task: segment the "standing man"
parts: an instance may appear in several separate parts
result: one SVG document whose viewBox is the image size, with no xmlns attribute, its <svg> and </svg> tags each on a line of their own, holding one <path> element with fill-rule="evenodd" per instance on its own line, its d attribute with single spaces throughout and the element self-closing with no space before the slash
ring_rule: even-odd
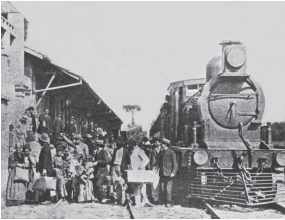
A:
<svg viewBox="0 0 285 220">
<path fill-rule="evenodd" d="M 75 119 L 72 115 L 70 118 L 70 121 L 65 128 L 65 132 L 67 135 L 68 139 L 72 140 L 72 142 L 74 137 L 77 133 L 77 126 L 75 122 Z"/>
<path fill-rule="evenodd" d="M 144 170 L 148 163 L 149 163 L 149 159 L 145 153 L 138 145 L 138 141 L 133 137 L 132 136 L 129 140 L 129 144 L 131 149 L 130 159 L 131 169 L 134 170 Z M 146 185 L 144 184 L 132 184 L 132 185 L 134 192 L 136 206 L 139 207 L 146 205 L 152 206 L 148 200 L 147 196 L 146 195 Z"/>
<path fill-rule="evenodd" d="M 48 134 L 43 133 L 43 134 L 39 136 L 39 143 L 42 147 L 42 149 L 39 156 L 39 160 L 37 168 L 37 172 L 38 170 L 40 172 L 42 176 L 52 177 L 54 173 L 53 174 L 52 159 L 51 149 L 50 147 Z M 49 200 L 51 196 L 50 194 L 50 191 L 47 190 L 43 195 L 43 200 L 42 204 L 47 204 L 49 203 L 48 199 Z M 36 198 L 39 198 L 39 196 L 42 193 L 36 190 Z"/>
<path fill-rule="evenodd" d="M 81 131 L 82 136 L 84 140 L 85 143 L 86 141 L 86 135 L 89 134 L 88 130 L 89 130 L 88 126 L 88 122 L 89 121 L 85 120 L 84 119 L 83 124 Z"/>
<path fill-rule="evenodd" d="M 45 133 L 49 135 L 49 139 L 51 137 L 52 133 L 52 120 L 50 116 L 49 115 L 49 109 L 47 108 L 45 108 L 44 113 L 39 116 L 39 123 L 40 123 L 37 131 L 40 135 L 41 134 Z"/>
<path fill-rule="evenodd" d="M 128 150 L 124 147 L 125 144 L 122 137 L 120 135 L 117 139 L 116 143 L 117 147 L 114 151 L 111 164 L 111 172 L 113 184 L 114 194 L 114 196 L 118 203 L 123 204 L 124 204 L 125 200 L 126 180 L 126 169 L 127 171 L 129 164 L 130 166 L 130 159 Z"/>
<path fill-rule="evenodd" d="M 58 112 L 57 114 L 57 118 L 54 119 L 53 126 L 53 130 L 54 140 L 58 140 L 56 139 L 61 136 L 59 135 L 64 132 L 63 125 L 62 116 L 61 112 Z"/>
<path fill-rule="evenodd" d="M 97 197 L 101 203 L 106 203 L 106 187 L 104 187 L 104 181 L 105 177 L 109 175 L 107 165 L 110 161 L 108 154 L 108 153 L 104 148 L 104 144 L 101 142 L 97 142 L 97 144 L 96 144 L 98 148 L 97 155 L 96 153 L 95 160 L 96 160 L 93 164 L 95 167 L 95 177 Z"/>
<path fill-rule="evenodd" d="M 164 138 L 163 137 L 161 141 L 162 143 L 162 151 L 160 151 L 158 158 L 157 164 L 157 168 L 155 169 L 159 169 L 160 180 L 161 184 L 161 189 L 163 193 L 163 194 L 166 198 L 166 207 L 171 207 L 172 185 L 173 187 L 173 178 L 176 174 L 178 170 L 178 164 L 177 162 L 175 153 L 170 148 L 169 150 L 170 142 L 170 141 Z"/>
<path fill-rule="evenodd" d="M 114 150 L 117 148 L 113 132 L 110 132 L 108 135 L 108 141 L 109 139 L 108 146 L 108 152 L 109 152 L 111 156 L 113 156 Z"/>
<path fill-rule="evenodd" d="M 159 139 L 157 138 L 156 138 L 152 141 L 154 141 L 153 147 L 154 147 L 150 152 L 150 158 L 149 156 L 150 162 L 150 170 L 155 170 L 157 163 L 160 151 L 161 151 L 161 143 Z M 159 175 L 157 172 L 158 177 L 158 181 L 154 183 L 151 184 L 151 192 L 152 196 L 153 204 L 158 205 L 159 199 L 160 188 L 159 179 Z"/>
</svg>

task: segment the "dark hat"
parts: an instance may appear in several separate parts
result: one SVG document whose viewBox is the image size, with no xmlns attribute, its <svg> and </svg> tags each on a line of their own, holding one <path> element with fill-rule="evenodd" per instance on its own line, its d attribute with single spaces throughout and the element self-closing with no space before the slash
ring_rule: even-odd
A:
<svg viewBox="0 0 285 220">
<path fill-rule="evenodd" d="M 63 151 L 65 147 L 64 145 L 59 145 L 56 147 L 56 151 Z"/>
<path fill-rule="evenodd" d="M 101 134 L 99 134 L 98 139 L 99 139 L 103 140 L 104 138 L 105 137 Z"/>
<path fill-rule="evenodd" d="M 96 142 L 96 146 L 99 147 L 104 147 L 104 145 L 103 141 L 99 140 L 97 141 Z"/>
<path fill-rule="evenodd" d="M 143 141 L 145 142 L 149 140 L 147 137 L 143 137 L 142 140 Z"/>
<path fill-rule="evenodd" d="M 27 111 L 28 110 L 34 110 L 34 108 L 35 107 L 32 106 L 28 107 Z"/>
<path fill-rule="evenodd" d="M 137 144 L 138 142 L 136 138 L 133 137 L 132 136 L 129 140 L 130 143 Z"/>
<path fill-rule="evenodd" d="M 161 141 L 163 143 L 170 146 L 171 143 L 170 140 L 166 139 L 167 138 L 162 138 Z"/>
<path fill-rule="evenodd" d="M 82 136 L 80 135 L 82 134 L 78 134 L 74 136 L 74 139 L 79 140 L 83 140 Z"/>
<path fill-rule="evenodd" d="M 38 137 L 40 141 L 41 140 L 43 142 L 49 143 L 49 138 L 48 134 L 44 133 Z"/>
<path fill-rule="evenodd" d="M 154 142 L 157 141 L 161 142 L 161 138 L 157 137 L 155 137 L 151 140 Z"/>
<path fill-rule="evenodd" d="M 116 141 L 117 144 L 124 144 L 124 141 L 122 136 L 119 136 Z"/>
</svg>

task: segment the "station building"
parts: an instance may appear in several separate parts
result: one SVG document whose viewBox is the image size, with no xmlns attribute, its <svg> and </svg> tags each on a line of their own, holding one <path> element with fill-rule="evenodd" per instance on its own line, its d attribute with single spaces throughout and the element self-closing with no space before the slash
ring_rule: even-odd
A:
<svg viewBox="0 0 285 220">
<path fill-rule="evenodd" d="M 1 141 L 2 152 L 8 150 L 9 132 L 9 126 L 11 123 L 15 127 L 19 124 L 19 120 L 29 106 L 34 106 L 37 112 L 37 117 L 44 112 L 44 108 L 49 108 L 50 112 L 50 116 L 54 119 L 57 112 L 61 111 L 64 124 L 68 122 L 70 116 L 74 116 L 76 120 L 77 126 L 80 133 L 83 120 L 92 121 L 105 131 L 112 131 L 116 137 L 121 129 L 122 121 L 95 92 L 82 77 L 60 66 L 43 54 L 35 50 L 25 46 L 25 41 L 27 37 L 28 22 L 20 12 L 19 13 L 10 2 L 2 2 L 1 5 L 1 98 L 1 124 Z"/>
</svg>

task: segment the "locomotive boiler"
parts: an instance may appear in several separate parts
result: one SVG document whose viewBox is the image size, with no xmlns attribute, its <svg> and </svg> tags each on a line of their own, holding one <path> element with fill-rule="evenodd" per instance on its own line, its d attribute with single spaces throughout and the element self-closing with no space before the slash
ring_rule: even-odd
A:
<svg viewBox="0 0 285 220">
<path fill-rule="evenodd" d="M 266 139 L 261 140 L 261 132 L 262 118 L 265 106 L 265 98 L 261 87 L 247 71 L 246 48 L 243 44 L 237 41 L 225 41 L 221 42 L 222 50 L 222 55 L 214 58 L 208 63 L 206 73 L 206 81 L 204 85 L 193 87 L 196 91 L 192 96 L 188 97 L 183 96 L 184 87 L 177 84 L 171 88 L 170 94 L 161 109 L 161 113 L 151 129 L 151 133 L 157 132 L 160 136 L 172 139 L 172 148 L 177 154 L 180 168 L 179 175 L 184 181 L 187 195 L 190 201 L 194 198 L 238 205 L 253 206 L 277 202 L 284 199 L 285 190 L 284 183 L 285 150 L 274 149 L 271 143 L 271 124 L 267 123 Z M 159 132 L 155 131 L 154 126 L 158 128 Z"/>
</svg>

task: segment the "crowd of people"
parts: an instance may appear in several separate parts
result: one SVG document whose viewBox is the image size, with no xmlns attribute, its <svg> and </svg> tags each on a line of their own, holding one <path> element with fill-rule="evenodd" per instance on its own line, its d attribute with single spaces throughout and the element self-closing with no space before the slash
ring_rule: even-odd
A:
<svg viewBox="0 0 285 220">
<path fill-rule="evenodd" d="M 61 199 L 65 202 L 97 202 L 104 203 L 113 202 L 124 205 L 127 199 L 131 199 L 137 207 L 158 205 L 161 200 L 167 207 L 171 207 L 171 201 L 173 178 L 178 170 L 178 166 L 175 154 L 169 147 L 170 141 L 164 138 L 156 138 L 150 141 L 145 136 L 141 142 L 134 136 L 125 141 L 120 135 L 116 140 L 112 131 L 104 135 L 94 128 L 93 123 L 85 122 L 79 134 L 73 116 L 68 125 L 64 129 L 60 112 L 55 120 L 51 120 L 48 109 L 39 117 L 38 123 L 36 120 L 33 107 L 29 107 L 20 120 L 20 124 L 15 132 L 10 124 L 10 131 L 15 137 L 9 143 L 10 156 L 8 162 L 9 174 L 6 195 L 6 205 L 18 205 L 28 202 L 46 204 L 57 201 Z M 147 196 L 145 183 L 128 183 L 127 170 L 143 170 L 145 169 L 153 170 L 159 178 L 159 184 L 148 184 L 152 192 Z M 146 152 L 140 145 L 149 146 L 150 150 Z M 53 138 L 53 144 L 50 143 Z"/>
</svg>

